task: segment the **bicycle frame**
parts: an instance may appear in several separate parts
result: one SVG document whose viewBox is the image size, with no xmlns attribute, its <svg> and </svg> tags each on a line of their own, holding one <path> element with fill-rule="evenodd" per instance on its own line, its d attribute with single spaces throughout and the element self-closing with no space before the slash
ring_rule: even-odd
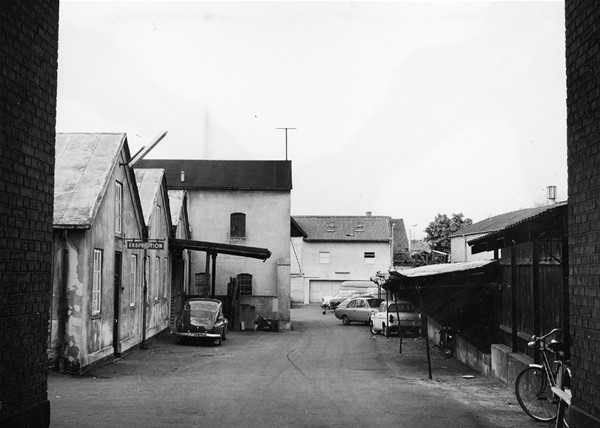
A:
<svg viewBox="0 0 600 428">
<path fill-rule="evenodd" d="M 548 348 L 546 344 L 546 338 L 563 330 L 555 328 L 552 331 L 541 337 L 533 336 L 531 341 L 527 345 L 532 348 L 537 347 L 541 351 L 542 359 L 542 364 L 534 364 L 536 363 L 529 364 L 529 367 L 537 368 L 542 370 L 546 373 L 546 377 L 551 387 L 563 388 L 564 374 L 564 362 L 559 359 L 552 361 L 559 365 L 555 371 L 548 357 L 548 352 L 556 353 Z M 560 375 L 560 382 L 557 382 L 558 375 Z M 558 357 L 558 352 L 556 354 Z"/>
</svg>

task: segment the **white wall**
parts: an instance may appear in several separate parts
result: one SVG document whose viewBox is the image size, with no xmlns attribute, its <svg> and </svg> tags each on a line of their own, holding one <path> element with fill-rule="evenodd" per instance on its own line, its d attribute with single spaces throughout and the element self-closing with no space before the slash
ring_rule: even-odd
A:
<svg viewBox="0 0 600 428">
<path fill-rule="evenodd" d="M 255 259 L 219 254 L 216 261 L 216 295 L 226 295 L 229 278 L 242 273 L 247 273 L 253 275 L 253 296 L 277 296 L 278 290 L 277 259 L 290 260 L 290 193 L 286 191 L 206 191 L 188 190 L 189 205 L 188 210 L 192 239 L 196 240 L 265 248 L 271 251 L 271 257 L 265 261 Z M 229 239 L 230 214 L 237 212 L 246 213 L 246 239 Z M 193 284 L 195 274 L 205 272 L 206 256 L 204 252 L 195 251 L 192 253 L 191 280 Z M 287 288 L 289 294 L 289 281 Z"/>
<path fill-rule="evenodd" d="M 460 262 L 480 260 L 489 260 L 494 258 L 494 251 L 471 254 L 471 248 L 466 241 L 486 235 L 482 232 L 481 234 L 465 235 L 453 237 L 451 239 L 451 262 L 455 263 Z"/>
</svg>

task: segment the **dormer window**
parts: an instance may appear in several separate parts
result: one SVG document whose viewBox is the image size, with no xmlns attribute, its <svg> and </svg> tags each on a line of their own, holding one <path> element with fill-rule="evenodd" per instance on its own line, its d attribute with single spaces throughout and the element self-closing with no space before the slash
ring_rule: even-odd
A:
<svg viewBox="0 0 600 428">
<path fill-rule="evenodd" d="M 336 227 L 335 223 L 331 222 L 327 224 L 327 232 L 335 232 L 336 228 Z"/>
<path fill-rule="evenodd" d="M 355 229 L 356 232 L 364 232 L 364 226 L 362 222 L 357 222 Z"/>
</svg>

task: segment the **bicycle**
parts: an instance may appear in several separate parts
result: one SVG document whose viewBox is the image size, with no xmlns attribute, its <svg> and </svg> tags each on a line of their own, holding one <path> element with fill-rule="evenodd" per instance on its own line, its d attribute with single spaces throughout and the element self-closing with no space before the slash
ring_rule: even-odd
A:
<svg viewBox="0 0 600 428">
<path fill-rule="evenodd" d="M 515 384 L 515 391 L 517 399 L 525 413 L 535 420 L 545 422 L 553 421 L 561 409 L 559 405 L 561 401 L 559 390 L 565 393 L 569 393 L 570 383 L 570 369 L 564 355 L 565 343 L 552 340 L 546 345 L 546 338 L 563 330 L 556 328 L 541 337 L 533 336 L 528 344 L 529 348 L 536 348 L 541 351 L 542 359 L 541 364 L 531 364 L 518 375 Z M 549 356 L 550 352 L 557 357 L 551 360 Z"/>
<path fill-rule="evenodd" d="M 439 333 L 439 347 L 444 356 L 447 358 L 451 357 L 453 355 L 455 347 L 455 338 L 454 333 L 452 327 L 448 326 L 441 326 Z"/>
</svg>

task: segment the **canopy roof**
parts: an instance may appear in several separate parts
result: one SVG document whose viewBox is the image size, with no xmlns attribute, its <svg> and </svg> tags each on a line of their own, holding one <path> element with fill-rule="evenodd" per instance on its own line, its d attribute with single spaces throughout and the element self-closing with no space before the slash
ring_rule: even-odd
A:
<svg viewBox="0 0 600 428">
<path fill-rule="evenodd" d="M 262 248 L 210 242 L 182 239 L 170 239 L 169 244 L 171 248 L 176 247 L 193 250 L 202 251 L 215 254 L 224 254 L 259 259 L 264 261 L 270 257 L 271 253 L 268 249 Z"/>
</svg>

